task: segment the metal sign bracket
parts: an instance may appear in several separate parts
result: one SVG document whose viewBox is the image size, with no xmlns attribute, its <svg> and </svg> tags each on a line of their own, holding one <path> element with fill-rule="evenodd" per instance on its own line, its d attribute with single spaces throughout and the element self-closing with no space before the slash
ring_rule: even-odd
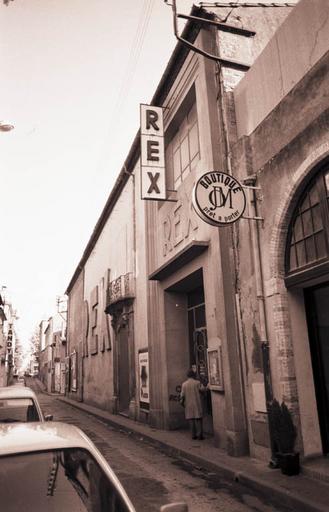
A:
<svg viewBox="0 0 329 512">
<path fill-rule="evenodd" d="M 178 199 L 170 198 L 160 199 L 162 198 L 157 198 L 153 197 L 155 198 L 144 198 L 145 200 L 150 201 L 165 202 L 178 202 Z M 166 189 L 166 192 L 169 193 L 177 193 L 177 190 Z"/>
<path fill-rule="evenodd" d="M 178 26 L 178 18 L 182 18 L 195 21 L 199 23 L 205 23 L 215 25 L 218 29 L 232 32 L 242 34 L 248 37 L 254 36 L 255 32 L 249 30 L 239 29 L 231 26 L 227 26 L 223 23 L 217 22 L 213 20 L 181 14 L 177 12 L 176 0 L 172 0 L 172 3 L 169 4 L 167 0 L 164 1 L 172 8 L 173 18 L 174 34 L 177 40 L 181 42 L 185 46 L 191 50 L 205 57 L 215 61 L 226 67 L 243 71 L 249 71 L 250 65 L 230 59 L 221 58 L 220 56 L 211 54 L 200 48 L 195 46 L 190 42 L 179 35 Z"/>
<path fill-rule="evenodd" d="M 261 190 L 261 187 L 254 186 L 250 185 L 243 184 L 242 187 L 243 188 L 247 190 L 248 202 L 248 212 L 250 208 L 250 203 L 254 202 L 255 204 L 255 197 L 251 198 L 250 195 L 251 195 L 250 192 L 253 191 Z M 242 217 L 241 218 L 249 220 L 262 221 L 264 221 L 264 218 L 259 216 L 246 215 L 242 215 Z"/>
</svg>

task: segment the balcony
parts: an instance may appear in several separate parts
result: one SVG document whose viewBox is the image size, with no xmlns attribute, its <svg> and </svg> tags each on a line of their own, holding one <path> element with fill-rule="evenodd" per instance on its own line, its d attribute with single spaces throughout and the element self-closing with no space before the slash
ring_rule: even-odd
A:
<svg viewBox="0 0 329 512">
<path fill-rule="evenodd" d="M 107 291 L 106 308 L 106 312 L 109 307 L 121 301 L 132 299 L 135 297 L 135 278 L 132 273 L 128 273 L 120 276 L 118 278 L 110 282 Z"/>
</svg>

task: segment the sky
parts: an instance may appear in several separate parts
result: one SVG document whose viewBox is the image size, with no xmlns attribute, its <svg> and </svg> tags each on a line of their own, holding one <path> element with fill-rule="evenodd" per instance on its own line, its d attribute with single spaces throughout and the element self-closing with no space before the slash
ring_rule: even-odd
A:
<svg viewBox="0 0 329 512">
<path fill-rule="evenodd" d="M 0 133 L 0 174 L 1 222 L 0 281 L 19 316 L 16 328 L 21 342 L 26 344 L 38 324 L 56 313 L 56 297 L 64 294 L 126 157 L 139 126 L 139 104 L 150 102 L 176 43 L 173 33 L 171 8 L 162 0 L 127 0 L 123 2 L 111 0 L 14 0 L 7 6 L 0 4 L 0 121 L 14 125 L 12 132 Z M 177 0 L 179 12 L 189 13 L 193 2 L 189 0 Z"/>
</svg>

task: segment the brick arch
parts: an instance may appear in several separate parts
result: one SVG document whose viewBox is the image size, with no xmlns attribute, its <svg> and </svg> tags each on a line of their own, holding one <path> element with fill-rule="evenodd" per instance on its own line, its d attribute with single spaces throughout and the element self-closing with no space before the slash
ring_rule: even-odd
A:
<svg viewBox="0 0 329 512">
<path fill-rule="evenodd" d="M 291 177 L 291 186 L 281 198 L 274 221 L 270 244 L 270 271 L 272 296 L 273 300 L 271 313 L 276 326 L 275 335 L 275 349 L 277 356 L 279 374 L 280 398 L 286 401 L 298 417 L 298 397 L 295 373 L 291 323 L 288 299 L 288 292 L 284 284 L 285 268 L 285 253 L 289 226 L 294 211 L 306 181 L 314 175 L 319 165 L 329 154 L 329 141 L 316 148 L 298 168 Z"/>
<path fill-rule="evenodd" d="M 285 274 L 285 251 L 288 231 L 292 215 L 300 198 L 300 194 L 306 180 L 311 178 L 315 173 L 318 166 L 323 160 L 329 156 L 329 141 L 316 148 L 298 168 L 291 177 L 292 184 L 290 189 L 283 195 L 279 204 L 273 225 L 272 235 L 270 241 L 270 270 L 272 279 L 283 279 Z"/>
</svg>

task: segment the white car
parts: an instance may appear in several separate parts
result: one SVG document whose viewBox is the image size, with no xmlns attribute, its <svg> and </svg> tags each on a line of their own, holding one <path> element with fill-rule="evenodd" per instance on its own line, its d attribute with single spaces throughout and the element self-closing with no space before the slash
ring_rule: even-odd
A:
<svg viewBox="0 0 329 512">
<path fill-rule="evenodd" d="M 100 512 L 105 511 L 136 512 L 122 486 L 102 455 L 85 434 L 77 427 L 60 422 L 44 423 L 27 423 L 0 425 L 0 497 L 1 509 L 7 512 L 16 512 L 21 509 L 27 512 L 48 511 L 56 512 L 77 511 Z"/>
<path fill-rule="evenodd" d="M 0 424 L 0 496 L 1 510 L 8 512 L 16 512 L 20 510 L 28 512 L 136 512 L 125 490 L 105 459 L 89 438 L 77 427 L 62 422 L 40 423 Z M 182 502 L 161 507 L 162 512 L 187 512 L 187 507 Z"/>
<path fill-rule="evenodd" d="M 52 415 L 44 415 L 39 404 L 37 397 L 33 390 L 27 387 L 13 385 L 15 386 L 0 387 L 0 423 L 27 422 L 44 421 L 48 421 L 52 419 Z"/>
<path fill-rule="evenodd" d="M 24 376 L 20 375 L 17 378 L 17 383 L 22 384 L 20 385 L 25 385 L 25 380 Z"/>
</svg>

